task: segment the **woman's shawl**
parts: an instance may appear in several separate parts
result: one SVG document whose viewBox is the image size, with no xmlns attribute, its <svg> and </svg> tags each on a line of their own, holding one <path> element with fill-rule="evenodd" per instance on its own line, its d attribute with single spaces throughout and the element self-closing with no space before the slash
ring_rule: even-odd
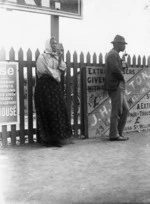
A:
<svg viewBox="0 0 150 204">
<path fill-rule="evenodd" d="M 37 74 L 39 78 L 43 75 L 45 74 L 49 74 L 50 75 L 56 80 L 59 82 L 60 82 L 61 73 L 60 69 L 61 70 L 65 71 L 66 69 L 66 64 L 65 64 L 62 59 L 60 63 L 59 60 L 59 58 L 57 52 L 52 52 L 52 49 L 50 45 L 50 40 L 47 40 L 45 45 L 45 49 L 44 53 L 41 54 L 38 58 L 37 63 L 36 61 L 37 69 Z"/>
</svg>

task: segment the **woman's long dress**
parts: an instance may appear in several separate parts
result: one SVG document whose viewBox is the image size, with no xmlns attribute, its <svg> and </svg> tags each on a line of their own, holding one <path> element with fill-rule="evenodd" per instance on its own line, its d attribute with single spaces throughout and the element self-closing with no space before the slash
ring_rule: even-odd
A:
<svg viewBox="0 0 150 204">
<path fill-rule="evenodd" d="M 53 77 L 48 75 L 49 74 L 45 74 L 37 80 L 37 83 L 35 89 L 34 98 L 37 117 L 37 128 L 39 132 L 41 142 L 48 143 L 56 142 L 67 138 L 71 137 L 71 126 L 68 119 L 67 110 L 60 84 L 60 83 L 56 81 Z"/>
</svg>

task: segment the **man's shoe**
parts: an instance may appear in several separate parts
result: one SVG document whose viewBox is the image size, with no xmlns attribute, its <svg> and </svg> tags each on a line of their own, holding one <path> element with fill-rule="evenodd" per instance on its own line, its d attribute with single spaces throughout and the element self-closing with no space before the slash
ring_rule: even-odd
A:
<svg viewBox="0 0 150 204">
<path fill-rule="evenodd" d="M 121 136 L 112 138 L 108 139 L 111 141 L 126 141 L 130 138 L 126 137 L 122 137 Z"/>
</svg>

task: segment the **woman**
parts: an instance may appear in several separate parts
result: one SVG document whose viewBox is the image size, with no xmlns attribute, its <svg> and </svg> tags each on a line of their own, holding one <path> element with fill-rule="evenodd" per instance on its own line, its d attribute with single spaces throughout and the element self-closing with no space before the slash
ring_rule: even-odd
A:
<svg viewBox="0 0 150 204">
<path fill-rule="evenodd" d="M 64 72 L 66 69 L 66 65 L 62 59 L 62 52 L 58 51 L 58 45 L 56 40 L 53 36 L 51 39 L 47 41 L 44 53 L 40 55 L 37 61 L 37 75 L 38 77 L 36 85 L 35 90 L 34 98 L 38 124 L 38 128 L 40 136 L 41 143 L 45 146 L 50 147 L 48 146 L 53 146 L 62 147 L 62 141 L 66 139 L 71 137 L 71 126 L 68 118 L 66 106 L 64 100 L 63 95 L 60 84 L 61 76 L 61 72 Z"/>
</svg>

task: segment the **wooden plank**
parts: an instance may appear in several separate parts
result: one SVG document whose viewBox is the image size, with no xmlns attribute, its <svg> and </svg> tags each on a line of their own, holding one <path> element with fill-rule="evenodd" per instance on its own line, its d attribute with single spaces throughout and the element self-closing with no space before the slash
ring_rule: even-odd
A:
<svg viewBox="0 0 150 204">
<path fill-rule="evenodd" d="M 99 65 L 102 66 L 103 64 L 103 58 L 102 53 L 100 53 L 99 58 Z"/>
<path fill-rule="evenodd" d="M 5 147 L 7 146 L 7 133 L 8 135 L 7 130 L 7 126 L 6 125 L 2 125 L 2 146 Z M 3 47 L 0 51 L 0 61 L 5 61 L 6 59 L 6 53 L 4 48 Z"/>
<path fill-rule="evenodd" d="M 82 96 L 82 100 L 81 104 L 82 110 L 82 114 L 81 112 L 82 116 L 81 115 L 82 119 L 82 125 L 83 127 L 82 126 L 83 133 L 82 133 L 86 139 L 87 137 L 88 139 L 88 119 L 87 112 L 88 114 L 87 109 L 87 96 L 86 92 L 87 88 L 86 83 L 86 69 L 84 66 L 82 69 L 81 79 L 82 81 L 81 86 L 81 90 L 83 90 L 83 92 L 81 96 Z"/>
<path fill-rule="evenodd" d="M 86 57 L 87 65 L 90 65 L 91 61 L 91 57 L 89 52 L 88 52 Z"/>
<path fill-rule="evenodd" d="M 11 143 L 13 146 L 16 145 L 16 135 L 17 137 L 16 130 L 16 125 L 11 125 Z"/>
<path fill-rule="evenodd" d="M 11 125 L 11 134 L 10 132 L 11 138 L 11 143 L 13 146 L 16 145 L 16 125 Z M 9 60 L 11 61 L 15 61 L 15 52 L 13 48 L 13 46 L 10 50 L 9 55 Z"/>
<path fill-rule="evenodd" d="M 132 62 L 134 68 L 135 66 L 136 68 L 136 58 L 134 54 Z"/>
<path fill-rule="evenodd" d="M 137 66 L 140 67 L 141 67 L 141 58 L 142 57 L 138 56 L 138 60 L 137 64 L 138 62 Z"/>
<path fill-rule="evenodd" d="M 144 68 L 146 65 L 146 58 L 147 57 L 143 56 L 143 61 L 142 62 Z"/>
<path fill-rule="evenodd" d="M 40 143 L 41 142 L 40 137 L 39 129 L 37 128 L 36 129 L 36 139 L 37 143 Z M 37 49 L 35 53 L 35 56 L 36 62 L 40 54 L 39 50 Z M 35 66 L 36 77 L 35 80 L 35 86 L 38 79 L 37 72 L 37 67 Z M 36 127 L 39 127 L 38 126 L 38 121 L 36 116 Z M 34 130 L 34 129 L 33 128 L 33 130 Z"/>
<path fill-rule="evenodd" d="M 85 90 L 83 89 L 83 85 L 85 82 L 83 80 L 83 70 L 82 72 L 84 65 L 84 56 L 83 52 L 81 52 L 80 57 L 80 121 L 81 127 L 80 125 L 81 129 L 80 127 L 81 134 L 80 137 L 84 135 L 84 94 Z"/>
<path fill-rule="evenodd" d="M 127 63 L 128 67 L 131 67 L 131 58 L 129 54 L 127 57 Z"/>
<path fill-rule="evenodd" d="M 74 123 L 74 136 L 77 137 L 78 137 L 78 126 L 77 128 L 78 120 L 78 98 L 77 100 L 78 94 L 78 85 L 77 81 L 78 81 L 77 64 L 76 65 L 77 61 L 77 53 L 75 52 L 73 56 L 73 64 L 74 62 L 73 71 L 74 76 L 73 79 L 73 98 L 72 96 L 73 103 Z"/>
<path fill-rule="evenodd" d="M 1 48 L 0 51 L 0 61 L 4 61 L 6 58 L 6 53 L 4 48 Z"/>
<path fill-rule="evenodd" d="M 97 62 L 97 57 L 95 52 L 93 55 L 93 66 L 96 66 Z"/>
<path fill-rule="evenodd" d="M 8 134 L 7 129 L 7 125 L 3 125 L 2 128 L 2 145 L 3 147 L 7 147 L 8 143 L 7 145 L 7 138 Z"/>
<path fill-rule="evenodd" d="M 19 64 L 19 96 L 20 112 L 20 144 L 24 144 L 25 142 L 24 127 L 24 121 L 25 123 L 24 116 L 24 84 L 23 69 L 23 53 L 22 49 L 20 49 L 18 54 Z"/>
<path fill-rule="evenodd" d="M 27 92 L 28 90 L 27 94 L 28 98 L 27 96 L 28 100 L 28 141 L 29 143 L 33 143 L 33 96 L 32 89 L 33 91 L 32 86 L 32 68 L 31 64 L 32 60 L 32 53 L 30 49 L 29 49 L 27 53 L 27 59 L 28 63 L 27 68 Z"/>
<path fill-rule="evenodd" d="M 71 64 L 70 57 L 71 59 L 70 52 L 67 52 L 66 57 L 67 70 L 66 77 L 66 87 L 65 98 L 67 106 L 68 115 L 70 123 L 71 123 L 71 113 L 72 115 L 71 110 L 71 87 L 72 89 L 71 85 L 72 81 L 70 80 L 72 79 L 71 76 L 71 66 L 72 68 Z"/>
</svg>

